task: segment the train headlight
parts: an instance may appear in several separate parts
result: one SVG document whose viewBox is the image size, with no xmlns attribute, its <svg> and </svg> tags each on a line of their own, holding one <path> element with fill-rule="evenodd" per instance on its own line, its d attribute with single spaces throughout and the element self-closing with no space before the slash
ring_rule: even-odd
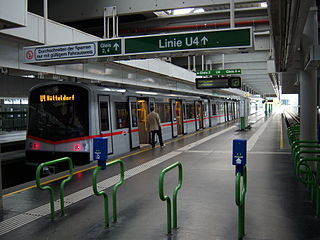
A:
<svg viewBox="0 0 320 240">
<path fill-rule="evenodd" d="M 76 151 L 80 151 L 81 149 L 81 145 L 80 144 L 76 144 L 75 146 L 74 144 L 74 150 Z"/>
<path fill-rule="evenodd" d="M 34 150 L 39 150 L 40 148 L 40 144 L 38 143 L 31 142 L 30 145 L 31 149 Z"/>
</svg>

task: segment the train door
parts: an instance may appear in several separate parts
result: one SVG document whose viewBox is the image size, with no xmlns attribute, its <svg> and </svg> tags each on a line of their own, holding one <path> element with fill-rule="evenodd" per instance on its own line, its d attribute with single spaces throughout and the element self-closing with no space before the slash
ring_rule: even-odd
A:
<svg viewBox="0 0 320 240">
<path fill-rule="evenodd" d="M 204 100 L 203 105 L 203 115 L 202 113 L 203 119 L 203 128 L 205 128 L 209 127 L 209 102 L 208 100 Z"/>
<path fill-rule="evenodd" d="M 108 154 L 112 154 L 113 152 L 113 147 L 112 130 L 110 118 L 110 97 L 108 96 L 99 95 L 98 97 L 99 107 L 99 119 L 100 119 L 99 123 L 99 127 L 100 135 L 108 138 Z"/>
<path fill-rule="evenodd" d="M 172 131 L 172 138 L 177 137 L 178 133 L 177 121 L 176 106 L 176 101 L 174 100 L 170 100 L 171 110 L 171 115 Z"/>
<path fill-rule="evenodd" d="M 209 127 L 212 127 L 212 105 L 213 105 L 211 100 L 208 100 L 208 111 L 209 123 Z"/>
<path fill-rule="evenodd" d="M 177 134 L 180 135 L 184 134 L 183 127 L 183 115 L 182 102 L 180 101 L 176 101 L 176 112 L 177 128 Z"/>
<path fill-rule="evenodd" d="M 227 122 L 229 118 L 228 113 L 228 106 L 226 101 L 224 104 L 224 108 L 225 122 Z"/>
<path fill-rule="evenodd" d="M 129 105 L 130 123 L 130 141 L 131 149 L 136 148 L 140 146 L 139 134 L 138 119 L 138 113 L 137 98 L 133 97 L 129 97 Z"/>
<path fill-rule="evenodd" d="M 147 121 L 146 123 L 147 117 L 147 112 L 148 114 L 147 108 L 148 110 L 147 100 L 143 98 L 139 98 L 137 101 L 138 109 L 137 107 L 138 116 L 138 120 L 139 138 L 139 144 L 147 144 L 149 143 L 148 139 L 149 140 L 147 129 Z"/>
<path fill-rule="evenodd" d="M 187 118 L 186 109 L 186 103 L 183 99 L 181 102 L 181 120 L 183 125 L 182 132 L 183 130 L 183 134 L 187 134 L 187 123 L 185 122 Z"/>
<path fill-rule="evenodd" d="M 203 112 L 202 108 L 203 110 L 202 102 L 200 101 L 196 101 L 196 130 L 198 130 L 202 128 L 203 128 Z"/>
</svg>

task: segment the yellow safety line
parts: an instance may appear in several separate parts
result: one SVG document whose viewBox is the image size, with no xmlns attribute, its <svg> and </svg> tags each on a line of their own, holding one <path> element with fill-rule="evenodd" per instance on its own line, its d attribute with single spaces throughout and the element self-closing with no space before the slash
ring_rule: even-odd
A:
<svg viewBox="0 0 320 240">
<path fill-rule="evenodd" d="M 186 135 L 172 140 L 166 142 L 167 144 L 170 143 L 178 141 L 182 139 L 188 138 L 197 134 L 199 134 L 203 132 L 205 132 L 218 127 L 219 126 L 215 126 L 213 127 L 204 129 L 191 134 Z M 111 162 L 115 161 L 119 159 L 122 159 L 139 154 L 150 150 L 154 148 L 151 147 L 148 147 L 148 148 L 141 150 L 137 152 L 126 155 L 114 160 L 110 161 Z M 33 185 L 28 187 L 6 194 L 3 195 L 3 197 L 7 197 L 30 189 L 38 187 L 35 185 Z M 45 182 L 41 183 L 41 185 L 47 184 L 52 182 L 60 180 L 69 176 L 70 175 L 66 175 L 53 179 L 49 180 Z M 73 173 L 73 175 L 90 170 L 95 168 L 97 167 L 96 165 L 78 171 Z M 156 148 L 160 147 L 158 146 L 154 147 Z"/>
<path fill-rule="evenodd" d="M 284 147 L 283 134 L 283 130 L 282 121 L 280 121 L 280 149 L 283 149 Z"/>
</svg>

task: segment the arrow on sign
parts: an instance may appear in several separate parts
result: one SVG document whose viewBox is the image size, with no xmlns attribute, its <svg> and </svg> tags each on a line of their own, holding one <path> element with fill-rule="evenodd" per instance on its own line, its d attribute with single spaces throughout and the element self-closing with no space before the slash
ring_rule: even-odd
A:
<svg viewBox="0 0 320 240">
<path fill-rule="evenodd" d="M 119 47 L 120 47 L 118 43 L 115 43 L 113 46 L 113 48 L 117 51 Z"/>
<path fill-rule="evenodd" d="M 206 45 L 206 42 L 208 42 L 208 39 L 204 36 L 201 40 L 202 44 L 205 45 Z"/>
<path fill-rule="evenodd" d="M 241 164 L 241 159 L 239 158 L 236 159 L 236 164 Z"/>
</svg>

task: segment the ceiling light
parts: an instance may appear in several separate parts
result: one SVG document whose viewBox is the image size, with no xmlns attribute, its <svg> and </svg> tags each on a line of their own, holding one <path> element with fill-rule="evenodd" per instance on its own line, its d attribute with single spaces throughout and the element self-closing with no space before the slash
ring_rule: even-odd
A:
<svg viewBox="0 0 320 240">
<path fill-rule="evenodd" d="M 202 8 L 198 8 L 194 10 L 193 13 L 202 13 L 206 11 Z"/>
<path fill-rule="evenodd" d="M 177 9 L 173 10 L 173 15 L 185 15 L 190 13 L 195 9 L 193 8 L 184 8 L 180 9 Z"/>
<path fill-rule="evenodd" d="M 140 94 L 145 95 L 143 94 L 148 95 L 159 95 L 157 93 L 153 92 L 140 91 L 136 91 L 137 94 Z"/>
<path fill-rule="evenodd" d="M 259 4 L 261 5 L 260 6 L 264 8 L 267 8 L 268 6 L 267 2 L 263 2 Z"/>
</svg>

